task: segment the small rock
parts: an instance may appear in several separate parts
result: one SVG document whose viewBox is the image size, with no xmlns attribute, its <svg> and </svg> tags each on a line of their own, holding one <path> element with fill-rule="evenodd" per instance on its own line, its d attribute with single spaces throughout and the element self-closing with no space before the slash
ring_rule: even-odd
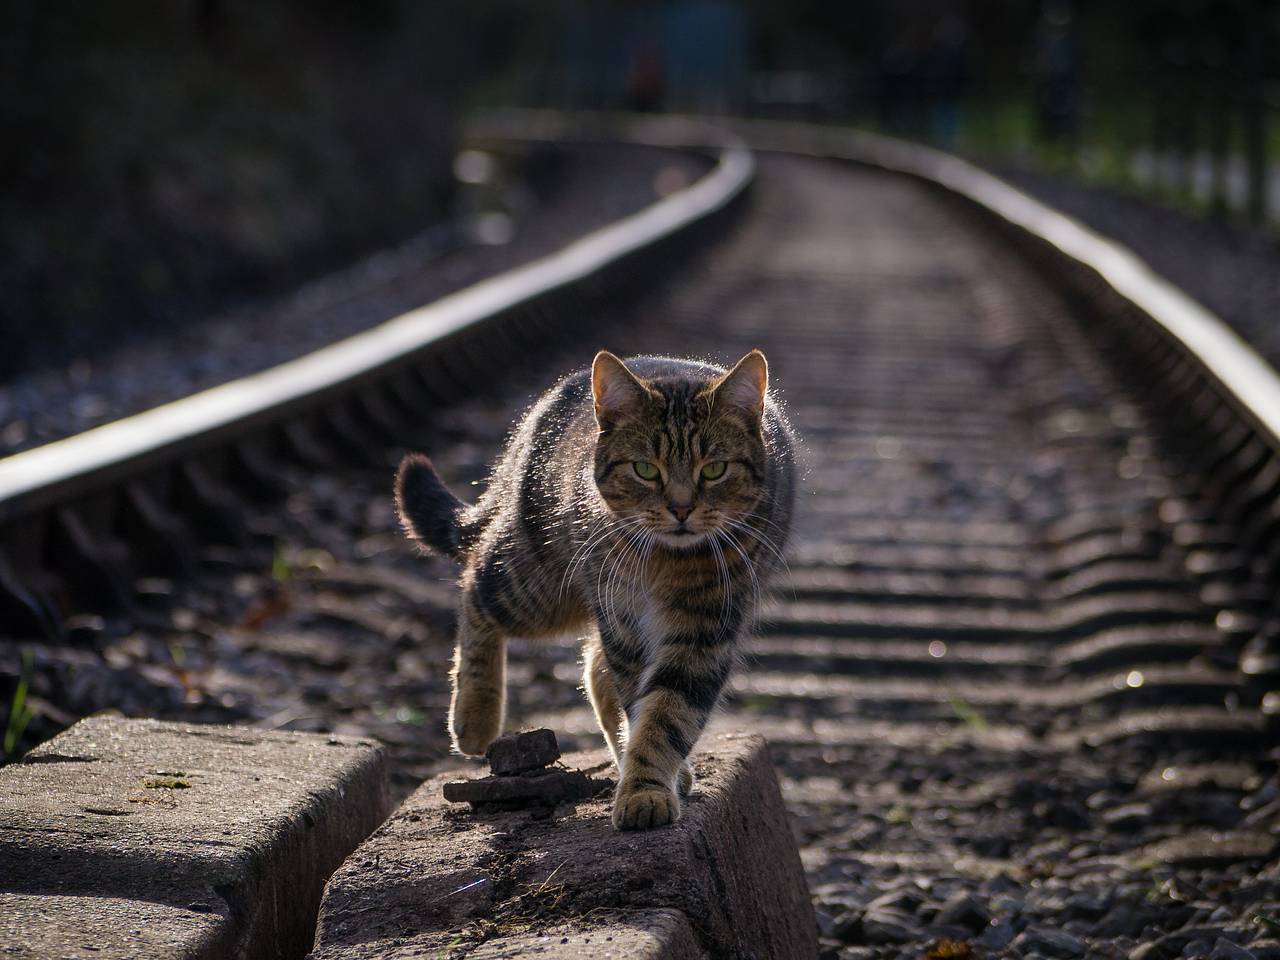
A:
<svg viewBox="0 0 1280 960">
<path fill-rule="evenodd" d="M 878 945 L 883 944 L 906 943 L 919 939 L 924 935 L 921 927 L 915 923 L 909 915 L 896 910 L 882 909 L 867 912 L 862 919 L 862 936 L 866 943 Z"/>
<path fill-rule="evenodd" d="M 820 937 L 826 938 L 835 936 L 835 922 L 831 914 L 821 908 L 815 909 L 815 917 Z"/>
<path fill-rule="evenodd" d="M 479 779 L 447 782 L 442 789 L 446 800 L 457 803 L 466 802 L 475 807 L 487 804 L 496 804 L 506 808 L 514 808 L 533 805 L 552 807 L 561 802 L 588 799 L 614 787 L 614 781 L 610 779 L 593 779 L 583 772 L 574 770 L 547 770 L 524 776 L 492 776 Z"/>
<path fill-rule="evenodd" d="M 1261 832 L 1238 831 L 1227 833 L 1217 833 L 1212 831 L 1196 830 L 1149 845 L 1140 852 L 1140 859 L 1153 860 L 1159 865 L 1201 867 L 1215 867 L 1228 866 L 1239 861 L 1264 860 L 1271 856 L 1277 845 L 1277 839 Z"/>
<path fill-rule="evenodd" d="M 866 905 L 867 911 L 887 910 L 913 914 L 925 901 L 924 895 L 910 887 L 890 891 L 875 898 Z"/>
<path fill-rule="evenodd" d="M 1253 809 L 1243 820 L 1243 826 L 1257 828 L 1266 828 L 1271 825 L 1280 823 L 1280 798 Z"/>
<path fill-rule="evenodd" d="M 1049 930 L 1027 929 L 1013 941 L 1012 948 L 1024 955 L 1036 952 L 1048 957 L 1070 959 L 1085 956 L 1088 948 L 1085 942 L 1078 938 L 1062 931 Z"/>
<path fill-rule="evenodd" d="M 1082 802 L 1069 800 L 1058 800 L 1056 801 L 1043 801 L 1033 806 L 1033 814 L 1045 825 L 1070 830 L 1084 830 L 1090 826 L 1089 812 Z"/>
<path fill-rule="evenodd" d="M 1004 872 L 1000 872 L 984 882 L 981 887 L 983 893 L 989 895 L 1006 894 L 1022 890 L 1022 884 Z"/>
<path fill-rule="evenodd" d="M 933 919 L 934 924 L 961 927 L 975 933 L 984 929 L 992 921 L 992 914 L 988 907 L 971 894 L 959 891 L 946 900 Z"/>
<path fill-rule="evenodd" d="M 1113 906 L 1107 898 L 1080 893 L 1067 898 L 1064 908 L 1064 912 L 1070 919 L 1080 919 L 1088 921 L 1096 921 L 1106 915 Z"/>
<path fill-rule="evenodd" d="M 979 946 L 997 952 L 1002 950 L 1012 942 L 1016 935 L 1016 931 L 1012 925 L 1006 921 L 1001 920 L 991 924 L 974 942 Z"/>
<path fill-rule="evenodd" d="M 1109 831 L 1128 834 L 1136 832 L 1151 824 L 1153 816 L 1152 805 L 1148 803 L 1131 803 L 1115 807 L 1106 811 L 1102 816 L 1103 822 Z"/>
<path fill-rule="evenodd" d="M 1232 919 L 1233 913 L 1231 909 L 1225 906 L 1219 906 L 1210 913 L 1207 919 L 1209 923 L 1227 923 Z"/>
<path fill-rule="evenodd" d="M 1224 938 L 1219 938 L 1213 945 L 1212 951 L 1209 955 L 1209 960 L 1256 960 L 1255 953 Z"/>
<path fill-rule="evenodd" d="M 842 942 L 850 943 L 862 937 L 862 924 L 863 914 L 861 910 L 852 910 L 836 918 L 833 929 L 833 936 Z"/>
<path fill-rule="evenodd" d="M 1223 933 L 1222 927 L 1188 926 L 1179 930 L 1175 930 L 1158 938 L 1155 943 L 1161 952 L 1155 955 L 1168 957 L 1179 956 L 1206 956 L 1213 944 Z M 1197 952 L 1191 954 L 1185 953 L 1188 947 L 1194 947 Z"/>
<path fill-rule="evenodd" d="M 1265 783 L 1262 787 L 1244 798 L 1240 802 L 1240 807 L 1247 811 L 1253 810 L 1268 804 L 1280 798 L 1280 780 L 1273 778 Z"/>
<path fill-rule="evenodd" d="M 1008 857 L 1012 848 L 1012 839 L 1006 836 L 996 835 L 976 835 L 969 838 L 970 845 L 974 852 L 980 856 L 995 859 L 1003 859 Z"/>
<path fill-rule="evenodd" d="M 504 735 L 493 742 L 486 753 L 492 775 L 497 776 L 512 776 L 543 768 L 558 760 L 561 755 L 554 732 L 546 728 Z"/>
<path fill-rule="evenodd" d="M 1139 936 L 1147 923 L 1147 916 L 1130 904 L 1122 902 L 1117 904 L 1097 922 L 1094 931 L 1096 936 L 1111 937 L 1125 936 L 1134 937 Z"/>
</svg>

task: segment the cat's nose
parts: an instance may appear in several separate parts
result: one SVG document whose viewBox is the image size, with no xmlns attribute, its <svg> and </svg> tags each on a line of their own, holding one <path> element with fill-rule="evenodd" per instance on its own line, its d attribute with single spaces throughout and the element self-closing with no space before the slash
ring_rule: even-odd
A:
<svg viewBox="0 0 1280 960">
<path fill-rule="evenodd" d="M 683 523 L 692 512 L 693 508 L 691 504 L 669 504 L 669 510 L 678 522 Z"/>
</svg>

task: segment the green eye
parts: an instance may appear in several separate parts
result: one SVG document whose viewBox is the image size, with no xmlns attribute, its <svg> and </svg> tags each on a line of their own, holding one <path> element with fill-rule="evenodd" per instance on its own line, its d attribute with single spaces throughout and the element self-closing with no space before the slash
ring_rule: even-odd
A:
<svg viewBox="0 0 1280 960">
<path fill-rule="evenodd" d="M 658 478 L 660 472 L 656 465 L 647 461 L 634 461 L 633 467 L 637 475 L 642 479 L 651 481 Z"/>
<path fill-rule="evenodd" d="M 703 466 L 701 470 L 701 475 L 704 479 L 711 480 L 716 480 L 723 476 L 728 464 L 724 461 L 713 461 Z"/>
</svg>

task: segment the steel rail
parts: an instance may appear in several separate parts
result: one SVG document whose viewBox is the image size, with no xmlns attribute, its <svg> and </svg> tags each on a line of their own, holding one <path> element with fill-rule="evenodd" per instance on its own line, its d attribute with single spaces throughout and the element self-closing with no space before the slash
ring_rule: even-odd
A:
<svg viewBox="0 0 1280 960">
<path fill-rule="evenodd" d="M 719 147 L 719 161 L 708 175 L 639 211 L 570 243 L 559 251 L 476 284 L 301 357 L 84 432 L 0 460 L 0 523 L 55 502 L 69 494 L 109 483 L 182 450 L 200 439 L 221 436 L 284 410 L 295 410 L 310 400 L 406 360 L 443 339 L 555 291 L 577 284 L 617 263 L 716 214 L 744 192 L 755 172 L 752 153 L 728 134 L 709 134 L 703 126 L 689 121 L 662 121 L 651 125 L 638 120 L 627 125 L 627 140 L 664 146 Z"/>
<path fill-rule="evenodd" d="M 1280 373 L 1219 317 L 1154 270 L 1133 251 L 960 158 L 929 147 L 863 131 L 777 121 L 735 120 L 727 125 L 755 149 L 849 161 L 920 180 L 960 198 L 1028 244 L 1026 250 L 1093 315 L 1090 332 L 1113 364 L 1123 366 L 1137 382 L 1150 385 L 1148 402 L 1159 409 L 1167 426 L 1164 439 L 1185 468 L 1173 491 L 1177 498 L 1194 505 L 1190 515 L 1173 518 L 1171 533 L 1199 584 L 1203 601 L 1219 610 L 1216 621 L 1227 640 L 1223 650 L 1247 681 L 1250 702 L 1280 728 Z"/>
<path fill-rule="evenodd" d="M 1214 313 L 1158 273 L 1130 249 L 961 158 L 927 146 L 859 130 L 788 121 L 668 117 L 655 119 L 649 142 L 687 143 L 691 129 L 680 122 L 694 120 L 710 133 L 719 124 L 757 151 L 798 154 L 854 162 L 926 181 L 966 199 L 1015 228 L 1052 246 L 1069 260 L 1096 273 L 1115 292 L 1156 323 L 1208 372 L 1248 415 L 1280 448 L 1280 373 Z M 575 114 L 541 110 L 506 110 L 489 113 L 473 123 L 473 129 L 504 140 L 626 139 L 627 115 L 584 112 Z"/>
<path fill-rule="evenodd" d="M 754 177 L 754 156 L 734 135 L 692 121 L 643 118 L 625 124 L 623 140 L 711 153 L 715 162 L 709 173 L 636 213 L 583 236 L 554 252 L 291 361 L 0 461 L 0 638 L 31 636 L 65 639 L 79 616 L 137 607 L 139 577 L 174 578 L 192 569 L 203 545 L 251 541 L 246 500 L 279 498 L 287 492 L 272 464 L 279 457 L 322 470 L 339 457 L 368 462 L 401 440 L 435 406 L 481 390 L 493 366 L 543 349 L 575 332 L 565 318 L 642 284 L 682 251 L 694 247 L 738 208 Z"/>
<path fill-rule="evenodd" d="M 853 161 L 928 181 L 969 200 L 1017 228 L 1051 245 L 1065 256 L 1097 273 L 1112 289 L 1156 323 L 1189 353 L 1276 443 L 1280 443 L 1280 374 L 1223 320 L 1158 273 L 1129 248 L 1101 234 L 965 160 L 933 148 L 868 132 L 777 121 L 734 121 L 730 127 L 758 150 L 800 153 Z"/>
</svg>

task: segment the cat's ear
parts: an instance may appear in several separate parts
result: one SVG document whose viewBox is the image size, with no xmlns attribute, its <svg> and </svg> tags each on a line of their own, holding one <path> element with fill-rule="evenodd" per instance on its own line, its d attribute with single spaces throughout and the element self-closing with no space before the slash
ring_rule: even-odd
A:
<svg viewBox="0 0 1280 960">
<path fill-rule="evenodd" d="M 592 389 L 595 413 L 598 424 L 603 428 L 640 413 L 649 392 L 643 383 L 634 376 L 621 359 L 609 352 L 602 350 L 595 356 L 592 367 Z"/>
<path fill-rule="evenodd" d="M 762 418 L 768 384 L 768 365 L 764 354 L 756 348 L 746 355 L 713 386 L 715 403 L 739 409 L 756 421 Z"/>
</svg>

